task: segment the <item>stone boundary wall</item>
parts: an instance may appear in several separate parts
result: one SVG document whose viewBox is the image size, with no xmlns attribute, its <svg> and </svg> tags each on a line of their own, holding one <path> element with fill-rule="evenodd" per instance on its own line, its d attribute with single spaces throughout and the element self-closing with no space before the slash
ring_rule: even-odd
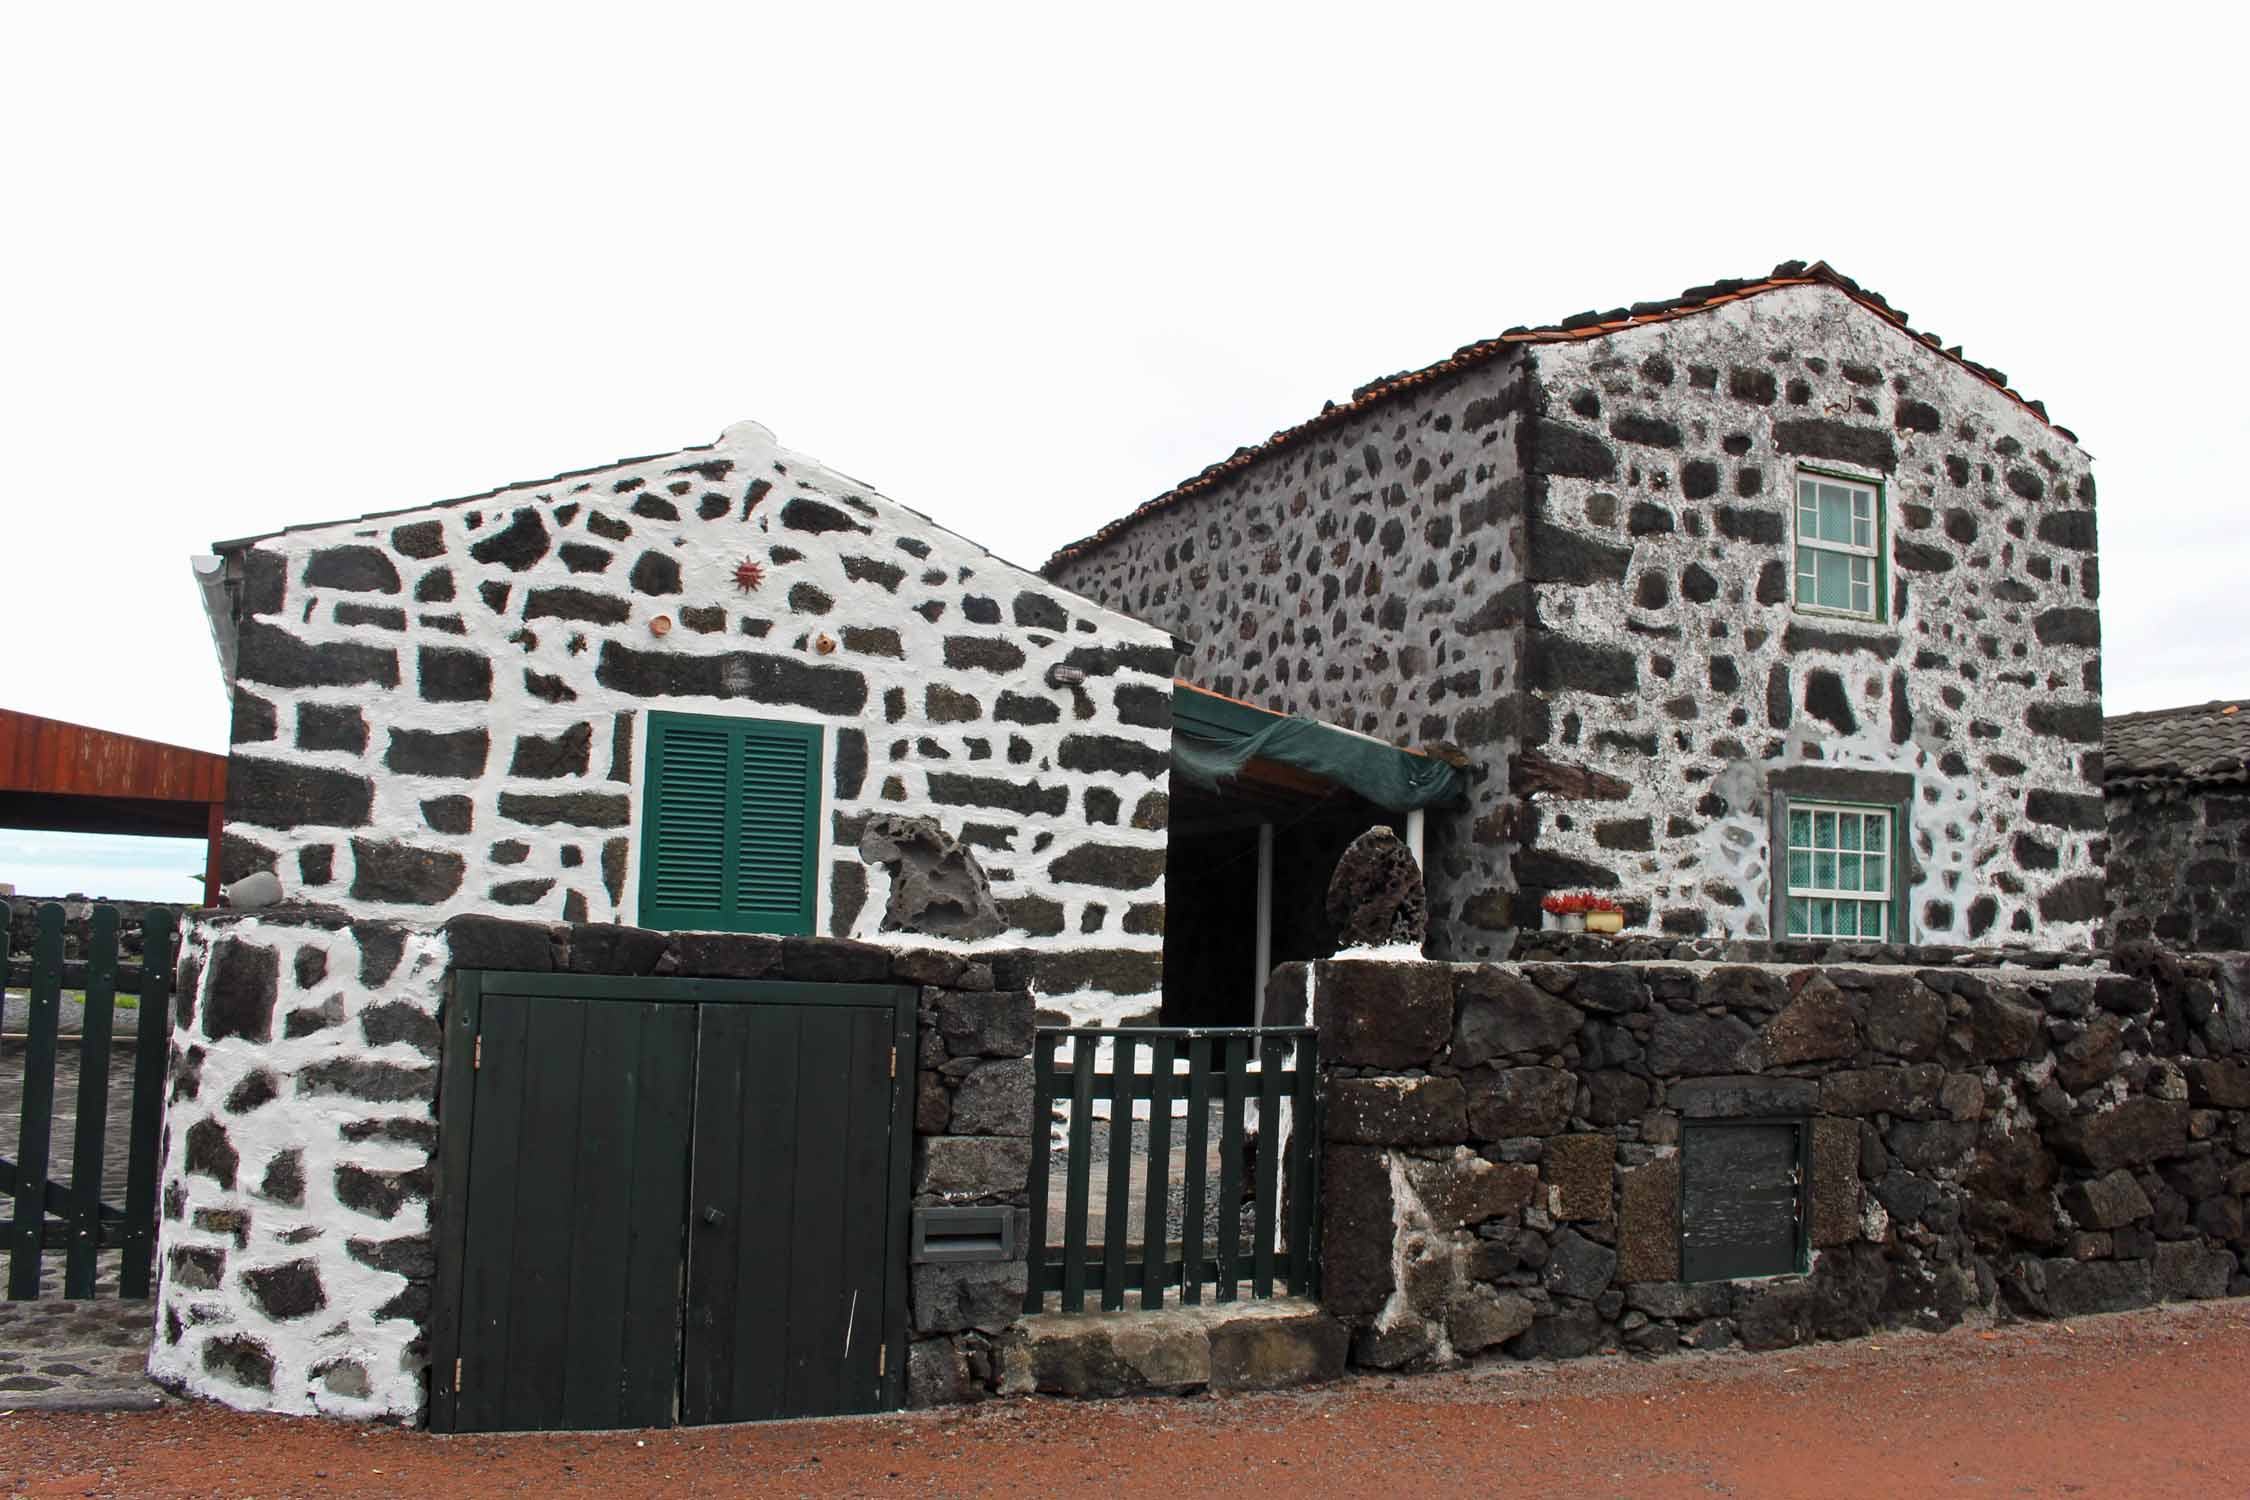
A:
<svg viewBox="0 0 2250 1500">
<path fill-rule="evenodd" d="M 0 908 L 5 908 L 11 961 L 27 961 L 35 940 L 38 909 L 49 903 L 60 903 L 65 909 L 64 938 L 66 961 L 84 961 L 90 939 L 92 909 L 99 905 L 115 906 L 119 913 L 119 950 L 122 961 L 138 963 L 144 922 L 165 912 L 175 916 L 195 908 L 189 903 L 153 903 L 78 896 L 58 897 L 17 894 L 0 901 Z"/>
<path fill-rule="evenodd" d="M 2250 791 L 2238 787 L 2168 788 L 2113 791 L 2105 798 L 2109 839 L 2107 889 L 2111 934 L 2118 939 L 2148 938 L 2193 949 L 2240 949 L 2250 942 Z"/>
<path fill-rule="evenodd" d="M 1016 949 L 971 955 L 826 938 L 659 932 L 619 926 L 515 922 L 469 913 L 434 929 L 348 916 L 332 908 L 288 906 L 254 914 L 203 913 L 182 952 L 162 1174 L 157 1333 L 150 1374 L 169 1388 L 247 1409 L 419 1422 L 426 1411 L 430 1302 L 438 1255 L 432 1236 L 444 1002 L 455 968 L 917 985 L 920 989 L 912 1205 L 999 1203 L 1028 1211 L 1034 954 Z M 993 1337 L 1019 1315 L 1026 1270 L 1022 1261 L 894 1268 L 910 1278 L 909 1400 L 917 1406 L 969 1398 L 996 1383 Z"/>
<path fill-rule="evenodd" d="M 1992 969 L 1996 968 L 2053 969 L 2068 965 L 2106 970 L 2109 959 L 2096 953 L 2071 955 L 2019 946 L 1992 947 L 1928 944 L 1882 944 L 1803 940 L 1730 939 L 1629 931 L 1613 936 L 1579 932 L 1526 930 L 1513 957 L 1518 962 L 1633 963 L 1665 961 L 1779 964 L 1792 967 L 1831 964 Z"/>
<path fill-rule="evenodd" d="M 1891 1327 L 1946 1328 L 1973 1314 L 2068 1316 L 2179 1298 L 2246 1294 L 2244 1194 L 2250 1189 L 2250 1031 L 2232 963 L 2143 948 L 2119 955 L 2124 972 L 1676 963 L 1449 965 L 1344 960 L 1277 970 L 1272 994 L 1310 1005 L 1326 1066 L 1323 1305 L 1353 1326 L 1352 1362 L 1366 1368 L 1428 1368 L 1493 1351 L 1524 1357 L 1786 1345 Z M 1682 1119 L 1799 1116 L 1810 1125 L 1809 1273 L 1735 1282 L 1683 1283 L 1678 1249 Z"/>
</svg>

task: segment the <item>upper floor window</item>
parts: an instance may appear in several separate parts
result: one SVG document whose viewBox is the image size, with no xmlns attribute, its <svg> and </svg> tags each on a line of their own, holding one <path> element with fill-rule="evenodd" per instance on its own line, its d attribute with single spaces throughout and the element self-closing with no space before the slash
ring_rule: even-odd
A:
<svg viewBox="0 0 2250 1500">
<path fill-rule="evenodd" d="M 1879 620 L 1884 617 L 1882 492 L 1872 485 L 1826 474 L 1804 472 L 1797 480 L 1794 602 L 1797 608 Z"/>
<path fill-rule="evenodd" d="M 1893 834 L 1897 809 L 1791 801 L 1784 806 L 1786 872 L 1782 930 L 1783 937 L 1832 937 L 1880 942 L 1893 940 L 1892 910 L 1896 891 Z"/>
<path fill-rule="evenodd" d="M 639 923 L 649 928 L 805 934 L 814 931 L 823 731 L 816 725 L 668 712 L 651 712 L 643 799 Z"/>
</svg>

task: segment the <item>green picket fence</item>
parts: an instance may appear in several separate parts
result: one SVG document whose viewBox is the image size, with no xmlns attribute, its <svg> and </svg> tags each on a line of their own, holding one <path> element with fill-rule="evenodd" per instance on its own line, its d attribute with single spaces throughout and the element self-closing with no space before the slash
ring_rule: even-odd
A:
<svg viewBox="0 0 2250 1500">
<path fill-rule="evenodd" d="M 1104 1310 L 1120 1310 L 1134 1294 L 1143 1308 L 1160 1308 L 1171 1294 L 1184 1304 L 1317 1293 L 1319 1127 L 1316 1040 L 1310 1028 L 1132 1028 L 1041 1028 L 1035 1041 L 1033 1161 L 1030 1184 L 1031 1235 L 1025 1310 L 1084 1311 L 1091 1290 Z M 1058 1203 L 1051 1186 L 1059 1153 L 1063 1194 Z M 1097 1225 L 1094 1179 L 1102 1175 Z"/>
<path fill-rule="evenodd" d="M 7 1258 L 7 1300 L 33 1300 L 41 1294 L 43 1258 L 58 1250 L 63 1257 L 63 1297 L 93 1298 L 103 1252 L 119 1252 L 118 1296 L 145 1299 L 151 1292 L 156 1236 L 157 1177 L 177 922 L 169 913 L 150 917 L 142 927 L 142 961 L 137 971 L 119 963 L 119 914 L 113 906 L 94 907 L 83 956 L 65 961 L 65 909 L 51 902 L 39 908 L 30 953 L 14 953 L 9 932 L 0 929 L 0 967 L 9 988 L 28 990 L 28 1012 L 21 1033 L 0 1042 L 0 1077 L 21 1066 L 19 1120 L 12 1157 L 0 1156 L 0 1205 L 12 1204 L 12 1217 L 0 1222 L 0 1246 Z M 115 1153 L 110 1124 L 113 1059 L 122 1042 L 116 1021 L 121 1008 L 132 1024 L 130 1121 L 124 1144 L 127 1158 L 122 1203 L 104 1201 L 105 1168 Z M 69 1137 L 68 1181 L 52 1178 L 59 1064 L 74 1047 L 77 1077 Z M 83 992 L 81 1032 L 73 1038 L 60 1034 L 65 987 Z M 137 992 L 138 1008 L 118 1005 L 120 985 Z"/>
</svg>

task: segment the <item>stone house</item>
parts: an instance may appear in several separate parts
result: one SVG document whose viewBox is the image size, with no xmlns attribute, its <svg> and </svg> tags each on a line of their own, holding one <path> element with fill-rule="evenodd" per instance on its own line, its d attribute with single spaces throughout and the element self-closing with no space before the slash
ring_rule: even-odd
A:
<svg viewBox="0 0 2250 1500">
<path fill-rule="evenodd" d="M 289 899 L 342 907 L 355 917 L 433 926 L 463 914 L 683 930 L 726 930 L 1025 949 L 1037 990 L 1086 1015 L 1148 1008 L 1159 990 L 1173 642 L 1165 632 L 1071 596 L 850 479 L 778 447 L 766 429 L 745 422 L 709 445 L 378 516 L 314 524 L 221 544 L 197 565 L 234 706 L 225 874 L 273 869 Z M 753 795 L 762 811 L 722 838 L 720 809 Z"/>
<path fill-rule="evenodd" d="M 1431 956 L 1461 960 L 1506 956 L 1549 891 L 1592 887 L 1621 900 L 1631 928 L 1686 939 L 2088 947 L 2103 915 L 2100 666 L 2094 482 L 2089 454 L 2034 401 L 1827 265 L 1789 262 L 1769 274 L 1480 341 L 1427 368 L 1388 377 L 1210 468 L 1051 558 L 1048 579 L 1191 640 L 1180 671 L 1217 692 L 1465 760 L 1467 805 L 1429 817 Z"/>
<path fill-rule="evenodd" d="M 2203 950 L 2240 950 L 2250 946 L 2250 713 L 2241 701 L 2219 701 L 2194 706 L 2114 716 L 2104 722 L 2104 784 L 2109 842 L 2107 869 L 2112 937 L 2118 939 L 2156 938 L 2175 947 Z"/>
</svg>

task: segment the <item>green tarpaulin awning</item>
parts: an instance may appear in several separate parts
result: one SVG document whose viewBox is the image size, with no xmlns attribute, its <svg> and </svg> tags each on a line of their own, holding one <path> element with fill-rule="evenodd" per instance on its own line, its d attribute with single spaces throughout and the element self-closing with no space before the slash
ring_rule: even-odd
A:
<svg viewBox="0 0 2250 1500">
<path fill-rule="evenodd" d="M 1383 810 L 1400 813 L 1459 801 L 1466 792 L 1461 770 L 1432 756 L 1404 750 L 1359 733 L 1302 717 L 1280 714 L 1247 705 L 1184 682 L 1174 682 L 1173 774 L 1193 786 L 1212 791 L 1240 777 L 1253 760 L 1277 762 L 1349 790 Z"/>
</svg>

